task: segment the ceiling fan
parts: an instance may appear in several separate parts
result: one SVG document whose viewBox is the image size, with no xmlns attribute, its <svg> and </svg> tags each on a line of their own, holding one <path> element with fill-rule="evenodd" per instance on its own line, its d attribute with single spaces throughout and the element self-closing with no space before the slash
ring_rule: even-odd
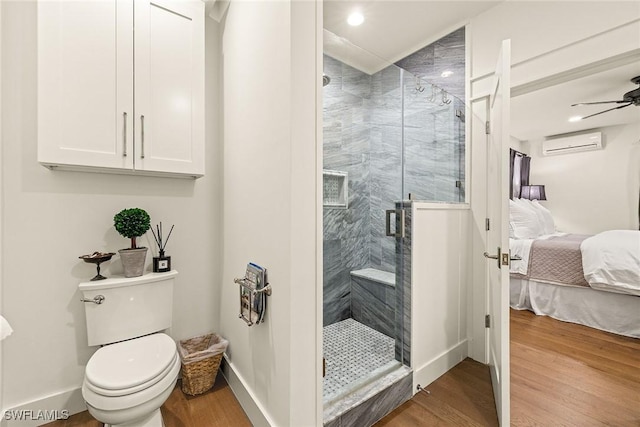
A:
<svg viewBox="0 0 640 427">
<path fill-rule="evenodd" d="M 640 106 L 640 76 L 637 76 L 631 79 L 632 83 L 639 85 L 639 87 L 624 94 L 622 100 L 612 101 L 587 102 L 583 103 L 572 104 L 572 106 L 577 106 L 599 104 L 605 104 L 609 103 L 624 104 L 624 105 L 619 106 L 602 111 L 597 113 L 582 117 L 582 120 L 591 117 L 611 111 L 627 107 L 631 105 Z"/>
</svg>

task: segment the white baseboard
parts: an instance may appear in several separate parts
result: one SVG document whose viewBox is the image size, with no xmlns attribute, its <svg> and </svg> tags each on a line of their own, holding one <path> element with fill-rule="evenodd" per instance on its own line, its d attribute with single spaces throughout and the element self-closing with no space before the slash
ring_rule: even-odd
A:
<svg viewBox="0 0 640 427">
<path fill-rule="evenodd" d="M 256 398 L 254 394 L 248 386 L 246 382 L 237 371 L 231 362 L 224 355 L 221 365 L 221 369 L 223 374 L 236 398 L 249 418 L 254 427 L 271 427 L 276 425 L 268 415 L 264 408 Z"/>
<path fill-rule="evenodd" d="M 425 388 L 468 356 L 468 341 L 466 339 L 422 365 L 414 368 L 413 385 L 413 389 L 414 395 L 417 391 L 417 384 Z"/>
<path fill-rule="evenodd" d="M 0 427 L 36 427 L 56 419 L 24 419 L 26 418 L 35 418 L 39 415 L 42 417 L 51 416 L 62 415 L 64 410 L 70 416 L 87 410 L 81 391 L 81 387 L 64 391 L 13 407 L 4 409 L 0 413 Z M 232 363 L 224 358 L 221 367 L 222 372 L 238 401 L 254 426 L 259 427 L 270 427 L 275 425 L 247 385 L 242 376 L 238 374 Z M 12 418 L 10 414 L 18 414 L 22 414 L 23 420 L 6 419 Z"/>
<path fill-rule="evenodd" d="M 54 394 L 29 402 L 11 408 L 7 408 L 2 411 L 2 418 L 0 426 L 5 427 L 35 427 L 55 420 L 56 414 L 59 418 L 65 414 L 69 416 L 87 410 L 80 388 L 75 388 L 70 390 L 65 391 Z M 22 416 L 23 420 L 12 419 L 8 419 L 16 416 Z"/>
</svg>

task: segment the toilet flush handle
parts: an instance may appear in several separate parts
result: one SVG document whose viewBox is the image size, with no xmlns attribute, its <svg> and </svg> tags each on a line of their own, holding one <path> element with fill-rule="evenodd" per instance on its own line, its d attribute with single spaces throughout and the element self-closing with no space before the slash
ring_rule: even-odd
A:
<svg viewBox="0 0 640 427">
<path fill-rule="evenodd" d="M 99 305 L 103 303 L 105 299 L 106 298 L 102 295 L 98 295 L 91 299 L 81 299 L 81 302 L 85 302 L 94 303 Z"/>
</svg>

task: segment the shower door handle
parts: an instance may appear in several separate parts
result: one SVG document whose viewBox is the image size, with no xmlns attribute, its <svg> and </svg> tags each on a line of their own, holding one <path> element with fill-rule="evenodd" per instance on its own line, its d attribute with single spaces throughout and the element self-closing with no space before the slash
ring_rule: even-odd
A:
<svg viewBox="0 0 640 427">
<path fill-rule="evenodd" d="M 395 237 L 405 237 L 405 213 L 404 209 L 394 209 L 392 210 L 386 210 L 386 236 Z M 395 213 L 396 219 L 396 229 L 394 233 L 391 232 L 391 215 Z"/>
</svg>

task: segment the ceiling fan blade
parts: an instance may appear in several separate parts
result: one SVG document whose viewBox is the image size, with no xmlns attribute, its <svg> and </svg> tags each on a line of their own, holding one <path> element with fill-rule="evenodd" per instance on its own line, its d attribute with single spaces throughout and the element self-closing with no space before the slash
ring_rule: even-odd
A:
<svg viewBox="0 0 640 427">
<path fill-rule="evenodd" d="M 571 106 L 575 106 L 590 105 L 598 104 L 617 103 L 625 103 L 630 101 L 621 100 L 617 100 L 619 101 L 607 101 L 593 102 L 589 102 L 572 104 Z"/>
<path fill-rule="evenodd" d="M 586 116 L 581 119 L 582 120 L 598 115 L 614 110 L 620 109 L 632 105 L 632 103 L 628 103 L 628 104 L 616 107 L 609 109 L 593 114 Z"/>
</svg>

